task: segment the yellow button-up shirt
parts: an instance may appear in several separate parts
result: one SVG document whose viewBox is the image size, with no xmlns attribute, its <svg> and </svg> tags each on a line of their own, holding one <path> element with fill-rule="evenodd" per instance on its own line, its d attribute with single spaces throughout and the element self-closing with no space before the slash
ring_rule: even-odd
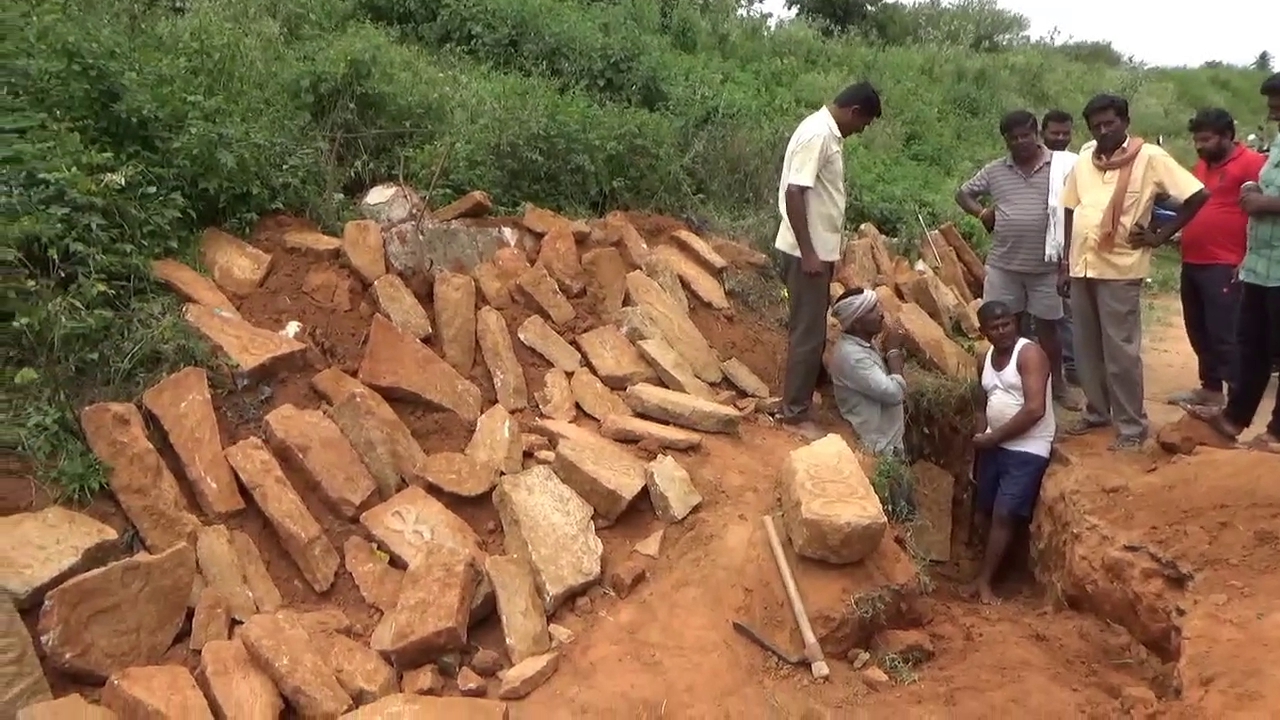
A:
<svg viewBox="0 0 1280 720">
<path fill-rule="evenodd" d="M 1091 161 L 1097 142 L 1091 141 L 1081 148 L 1079 159 L 1068 178 L 1062 194 L 1063 207 L 1073 212 L 1069 265 L 1070 277 L 1115 280 L 1145 279 L 1149 273 L 1151 249 L 1131 246 L 1127 238 L 1133 226 L 1149 224 L 1157 194 L 1165 193 L 1181 203 L 1204 188 L 1203 184 L 1159 146 L 1153 143 L 1144 143 L 1134 163 L 1113 248 L 1105 253 L 1098 246 L 1102 220 L 1113 195 L 1121 170 L 1100 170 Z"/>
</svg>

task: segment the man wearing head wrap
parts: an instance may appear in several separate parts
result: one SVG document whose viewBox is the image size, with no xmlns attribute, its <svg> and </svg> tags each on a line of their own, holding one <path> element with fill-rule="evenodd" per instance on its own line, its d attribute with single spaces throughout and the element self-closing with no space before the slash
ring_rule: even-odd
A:
<svg viewBox="0 0 1280 720">
<path fill-rule="evenodd" d="M 904 421 L 904 403 L 907 386 L 903 374 L 904 355 L 901 346 L 901 335 L 894 327 L 887 332 L 883 343 L 885 350 L 883 355 L 872 345 L 872 340 L 885 329 L 885 318 L 877 296 L 873 291 L 855 287 L 839 295 L 831 311 L 843 331 L 833 350 L 829 371 L 833 382 L 835 399 L 840 413 L 853 427 L 863 445 L 877 455 L 901 453 L 903 449 Z"/>
</svg>

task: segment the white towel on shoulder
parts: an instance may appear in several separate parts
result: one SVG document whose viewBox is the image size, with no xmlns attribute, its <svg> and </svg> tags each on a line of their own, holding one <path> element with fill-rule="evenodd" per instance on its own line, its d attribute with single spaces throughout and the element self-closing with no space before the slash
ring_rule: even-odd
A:
<svg viewBox="0 0 1280 720">
<path fill-rule="evenodd" d="M 1065 214 L 1062 202 L 1062 194 L 1068 177 L 1078 158 L 1078 154 L 1068 151 L 1052 151 L 1049 170 L 1050 175 L 1047 208 L 1049 219 L 1045 243 L 1045 259 L 1049 262 L 1061 261 L 1065 244 Z"/>
</svg>

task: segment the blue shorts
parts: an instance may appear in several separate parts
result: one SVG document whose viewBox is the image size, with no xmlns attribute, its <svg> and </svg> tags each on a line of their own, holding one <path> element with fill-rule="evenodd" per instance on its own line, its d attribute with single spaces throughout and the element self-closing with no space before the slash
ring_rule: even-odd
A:
<svg viewBox="0 0 1280 720">
<path fill-rule="evenodd" d="M 1050 463 L 1050 459 L 1032 453 L 1004 448 L 980 451 L 977 460 L 977 477 L 976 500 L 978 509 L 985 514 L 995 513 L 1004 516 L 1027 520 L 1031 518 L 1036 505 L 1042 481 Z"/>
</svg>

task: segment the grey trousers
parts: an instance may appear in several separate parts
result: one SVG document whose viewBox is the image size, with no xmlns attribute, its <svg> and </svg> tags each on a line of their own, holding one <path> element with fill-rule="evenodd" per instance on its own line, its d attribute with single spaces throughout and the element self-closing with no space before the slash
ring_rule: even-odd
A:
<svg viewBox="0 0 1280 720">
<path fill-rule="evenodd" d="M 1141 280 L 1103 280 L 1084 278 L 1071 278 L 1071 293 L 1076 367 L 1087 402 L 1085 417 L 1089 422 L 1114 424 L 1120 436 L 1145 438 L 1150 430 L 1144 403 L 1144 383 L 1141 350 Z"/>
<path fill-rule="evenodd" d="M 800 258 L 780 251 L 779 265 L 782 278 L 787 288 L 789 302 L 788 347 L 783 384 L 782 406 L 780 418 L 783 422 L 801 422 L 808 419 L 812 398 L 822 367 L 822 357 L 825 349 L 830 286 L 835 263 L 823 262 L 823 272 L 813 276 L 803 274 Z"/>
</svg>

